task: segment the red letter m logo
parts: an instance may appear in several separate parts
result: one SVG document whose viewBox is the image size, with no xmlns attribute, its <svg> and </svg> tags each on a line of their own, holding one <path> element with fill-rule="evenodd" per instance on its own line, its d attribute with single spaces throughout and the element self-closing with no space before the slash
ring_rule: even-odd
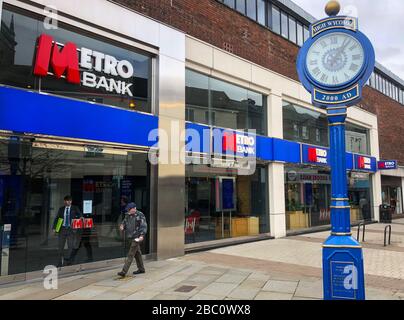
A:
<svg viewBox="0 0 404 320">
<path fill-rule="evenodd" d="M 69 83 L 80 84 L 80 78 L 78 57 L 76 44 L 70 42 L 65 44 L 64 48 L 59 51 L 57 44 L 53 42 L 53 37 L 46 35 L 41 35 L 38 40 L 37 52 L 34 69 L 34 75 L 40 76 L 42 77 L 47 76 L 49 69 L 49 64 L 51 65 L 54 73 L 57 78 L 61 78 L 66 73 L 66 78 Z"/>
</svg>

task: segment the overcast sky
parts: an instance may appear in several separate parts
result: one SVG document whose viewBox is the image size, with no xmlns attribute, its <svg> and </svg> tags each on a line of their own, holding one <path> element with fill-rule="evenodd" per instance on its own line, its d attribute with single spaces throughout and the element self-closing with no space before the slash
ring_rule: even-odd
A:
<svg viewBox="0 0 404 320">
<path fill-rule="evenodd" d="M 404 80 L 404 0 L 339 0 L 342 9 L 340 14 L 345 14 L 359 17 L 359 27 L 361 31 L 367 35 L 372 42 L 375 48 L 377 61 Z M 323 18 L 326 16 L 324 9 L 327 0 L 291 0 L 316 18 Z"/>
</svg>

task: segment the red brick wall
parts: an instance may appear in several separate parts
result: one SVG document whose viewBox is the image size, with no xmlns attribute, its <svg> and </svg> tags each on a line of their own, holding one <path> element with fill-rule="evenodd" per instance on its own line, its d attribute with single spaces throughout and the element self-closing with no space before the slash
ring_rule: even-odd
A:
<svg viewBox="0 0 404 320">
<path fill-rule="evenodd" d="M 365 87 L 364 92 L 363 99 L 361 103 L 362 107 L 376 114 L 378 119 L 379 139 L 380 155 L 381 159 L 390 160 L 398 160 L 400 165 L 404 166 L 404 106 L 394 100 L 387 97 L 381 93 L 369 87 Z"/>
<path fill-rule="evenodd" d="M 214 0 L 117 0 L 115 2 L 123 4 L 139 12 L 170 25 L 190 35 L 215 46 L 229 51 L 236 55 L 294 79 L 298 80 L 295 64 L 299 47 L 277 35 L 235 11 Z"/>
<path fill-rule="evenodd" d="M 241 57 L 298 81 L 295 64 L 299 47 L 291 42 L 272 32 L 222 4 L 214 0 L 116 0 L 114 1 L 131 8 L 136 11 L 172 26 L 190 35 L 215 46 L 229 51 Z M 379 126 L 381 158 L 386 159 L 396 159 L 404 166 L 404 106 L 387 97 L 368 86 L 364 91 L 364 98 L 360 107 L 378 115 Z"/>
</svg>

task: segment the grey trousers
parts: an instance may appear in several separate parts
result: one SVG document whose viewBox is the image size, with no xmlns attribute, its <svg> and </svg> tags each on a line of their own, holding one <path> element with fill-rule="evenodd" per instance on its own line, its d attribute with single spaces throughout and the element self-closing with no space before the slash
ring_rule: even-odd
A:
<svg viewBox="0 0 404 320">
<path fill-rule="evenodd" d="M 122 271 L 126 274 L 129 270 L 134 258 L 135 258 L 137 266 L 140 271 L 145 271 L 144 265 L 143 262 L 142 255 L 140 247 L 140 243 L 137 242 L 133 240 L 130 247 L 127 258 L 126 258 L 124 266 Z"/>
</svg>

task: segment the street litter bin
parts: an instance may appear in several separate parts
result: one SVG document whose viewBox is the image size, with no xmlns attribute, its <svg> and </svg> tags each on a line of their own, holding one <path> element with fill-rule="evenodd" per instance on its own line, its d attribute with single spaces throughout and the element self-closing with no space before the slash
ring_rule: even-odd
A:
<svg viewBox="0 0 404 320">
<path fill-rule="evenodd" d="M 383 223 L 392 223 L 392 208 L 391 206 L 386 204 L 382 204 L 381 206 L 380 204 L 380 222 Z"/>
</svg>

